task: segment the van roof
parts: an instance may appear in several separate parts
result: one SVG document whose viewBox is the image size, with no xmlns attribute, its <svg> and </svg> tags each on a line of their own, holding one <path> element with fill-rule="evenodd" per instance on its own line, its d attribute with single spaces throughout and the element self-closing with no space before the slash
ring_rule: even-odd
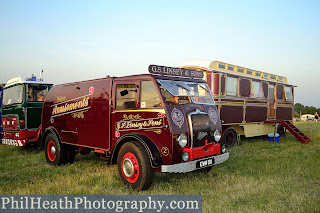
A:
<svg viewBox="0 0 320 213">
<path fill-rule="evenodd" d="M 154 79 L 174 80 L 197 82 L 206 83 L 207 83 L 205 80 L 201 79 L 197 79 L 185 78 L 169 76 L 165 76 L 150 74 L 137 74 L 139 75 L 134 75 L 117 77 L 113 77 L 107 76 L 106 78 L 92 79 L 83 81 L 73 82 L 62 84 L 56 85 L 54 86 L 59 86 L 75 84 L 85 82 L 87 82 L 101 80 L 110 78 L 114 79 L 135 80 L 144 80 L 153 78 Z"/>
</svg>

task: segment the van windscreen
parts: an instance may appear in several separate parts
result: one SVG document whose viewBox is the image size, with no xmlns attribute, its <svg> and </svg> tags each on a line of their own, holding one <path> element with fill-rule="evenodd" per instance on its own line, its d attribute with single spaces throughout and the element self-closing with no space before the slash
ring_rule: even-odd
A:
<svg viewBox="0 0 320 213">
<path fill-rule="evenodd" d="M 207 84 L 205 83 L 189 82 L 185 82 L 169 80 L 157 80 L 160 85 L 160 90 L 162 95 L 165 100 L 165 103 L 176 104 L 194 103 L 205 104 L 214 104 L 214 101 L 209 88 Z"/>
</svg>

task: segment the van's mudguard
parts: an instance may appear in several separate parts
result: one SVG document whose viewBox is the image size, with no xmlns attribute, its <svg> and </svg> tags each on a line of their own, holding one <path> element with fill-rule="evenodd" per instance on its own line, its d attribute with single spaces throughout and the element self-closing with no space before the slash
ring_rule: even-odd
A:
<svg viewBox="0 0 320 213">
<path fill-rule="evenodd" d="M 40 142 L 39 140 L 38 148 L 40 149 L 45 145 L 44 143 L 47 136 L 47 135 L 51 133 L 55 135 L 59 140 L 60 141 L 61 141 L 60 137 L 57 131 L 54 127 L 47 127 L 49 128 L 45 129 L 43 133 Z M 42 129 L 42 126 L 41 127 Z"/>
<path fill-rule="evenodd" d="M 151 165 L 154 169 L 156 168 L 160 168 L 163 163 L 162 161 L 162 157 L 159 150 L 152 140 L 144 135 L 139 133 L 131 133 L 129 134 L 124 135 L 120 138 L 119 138 L 114 147 L 112 151 L 111 157 L 110 164 L 116 164 L 117 160 L 118 153 L 120 149 L 120 148 L 124 143 L 132 141 L 136 141 L 140 143 L 144 146 L 148 153 L 151 164 Z"/>
</svg>

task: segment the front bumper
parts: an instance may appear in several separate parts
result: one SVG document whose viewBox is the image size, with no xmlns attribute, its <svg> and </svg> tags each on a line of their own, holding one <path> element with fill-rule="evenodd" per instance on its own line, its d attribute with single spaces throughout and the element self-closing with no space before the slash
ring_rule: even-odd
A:
<svg viewBox="0 0 320 213">
<path fill-rule="evenodd" d="M 12 131 L 4 130 L 3 133 L 2 144 L 10 145 L 15 146 L 26 146 L 26 144 L 31 143 L 36 143 L 39 138 L 40 131 L 40 127 L 39 129 L 33 130 L 26 130 Z M 15 135 L 18 134 L 18 136 Z"/>
<path fill-rule="evenodd" d="M 24 146 L 26 145 L 26 141 L 24 140 L 12 139 L 2 138 L 2 144 L 10 145 L 15 146 Z"/>
<path fill-rule="evenodd" d="M 229 154 L 228 152 L 220 155 L 212 156 L 200 159 L 194 160 L 189 162 L 176 164 L 172 165 L 162 165 L 161 168 L 161 172 L 166 173 L 185 173 L 193 171 L 199 169 L 215 165 L 222 163 L 228 159 L 229 158 Z M 213 162 L 206 165 L 206 163 L 203 164 L 202 167 L 198 168 L 197 164 L 199 164 L 199 162 L 201 166 L 201 162 L 208 162 L 205 160 L 209 160 L 213 159 Z"/>
</svg>

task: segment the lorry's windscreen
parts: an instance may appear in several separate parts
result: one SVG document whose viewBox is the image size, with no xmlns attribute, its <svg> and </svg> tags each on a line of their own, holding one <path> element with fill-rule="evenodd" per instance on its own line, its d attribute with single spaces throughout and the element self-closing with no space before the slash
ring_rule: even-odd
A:
<svg viewBox="0 0 320 213">
<path fill-rule="evenodd" d="M 160 90 L 166 104 L 171 104 L 169 105 L 176 104 L 192 103 L 209 104 L 214 104 L 214 101 L 211 94 L 207 84 L 203 83 L 190 82 L 186 82 L 167 80 L 157 80 L 160 85 Z"/>
<path fill-rule="evenodd" d="M 27 92 L 28 102 L 43 102 L 48 92 L 48 86 L 46 85 L 36 85 L 28 84 L 28 88 Z"/>
<path fill-rule="evenodd" d="M 210 92 L 210 90 L 207 84 L 203 83 L 199 83 L 187 82 L 187 85 L 193 89 L 198 95 L 190 98 L 196 103 L 199 103 L 214 104 L 214 100 Z"/>
<path fill-rule="evenodd" d="M 8 105 L 22 103 L 23 93 L 23 85 L 18 85 L 4 89 L 3 94 L 3 105 Z"/>
</svg>

